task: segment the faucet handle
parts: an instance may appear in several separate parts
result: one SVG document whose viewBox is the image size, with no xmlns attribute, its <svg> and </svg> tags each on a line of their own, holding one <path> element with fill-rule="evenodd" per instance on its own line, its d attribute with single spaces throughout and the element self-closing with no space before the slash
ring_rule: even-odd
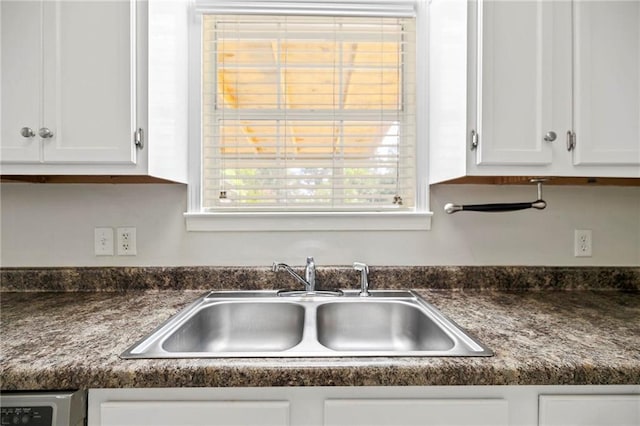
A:
<svg viewBox="0 0 640 426">
<path fill-rule="evenodd" d="M 360 296 L 365 297 L 371 296 L 368 290 L 369 286 L 369 282 L 368 278 L 369 268 L 367 264 L 360 262 L 353 262 L 353 268 L 361 273 L 360 282 L 361 287 Z"/>
</svg>

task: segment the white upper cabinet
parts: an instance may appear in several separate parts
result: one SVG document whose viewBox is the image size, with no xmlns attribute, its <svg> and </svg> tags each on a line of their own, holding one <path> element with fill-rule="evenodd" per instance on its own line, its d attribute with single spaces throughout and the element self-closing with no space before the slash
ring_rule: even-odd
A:
<svg viewBox="0 0 640 426">
<path fill-rule="evenodd" d="M 49 127 L 54 134 L 49 141 L 43 142 L 45 162 L 59 162 L 134 163 L 136 159 L 136 149 L 133 139 L 135 128 L 135 19 L 135 1 L 44 1 L 44 63 L 43 72 L 45 84 L 44 103 L 44 118 L 40 127 Z"/>
<path fill-rule="evenodd" d="M 479 25 L 478 32 L 479 41 L 478 70 L 478 103 L 477 134 L 482 138 L 477 147 L 477 164 L 488 165 L 549 165 L 553 160 L 551 144 L 544 141 L 545 128 L 552 132 L 552 99 L 553 75 L 552 71 L 553 23 L 552 3 L 547 1 L 512 2 L 508 1 L 486 1 L 478 4 Z"/>
<path fill-rule="evenodd" d="M 474 1 L 431 2 L 430 53 L 430 181 L 436 183 L 466 176 L 545 176 L 640 177 L 640 1 L 572 1 L 525 0 L 516 2 L 488 0 Z M 446 71 L 463 65 L 467 72 L 464 76 Z"/>
<path fill-rule="evenodd" d="M 1 101 L 0 142 L 1 146 L 0 159 L 4 162 L 17 161 L 36 162 L 40 160 L 40 143 L 37 134 L 41 120 L 42 78 L 42 57 L 41 53 L 42 31 L 42 3 L 27 1 L 1 1 L 0 6 L 0 63 L 1 67 L 0 80 Z"/>
<path fill-rule="evenodd" d="M 640 167 L 640 1 L 627 1 L 575 1 L 573 5 L 574 27 L 574 126 L 576 137 L 574 165 L 604 164 L 634 165 Z"/>
<path fill-rule="evenodd" d="M 149 177 L 186 183 L 187 165 L 187 134 L 173 135 L 148 131 L 149 111 L 148 92 L 149 32 L 149 4 L 143 1 L 129 0 L 1 0 L 0 7 L 2 45 L 0 69 L 2 98 L 0 117 L 0 174 L 5 175 L 87 175 Z M 174 113 L 173 120 L 187 120 Z M 154 133 L 152 141 L 145 137 Z"/>
<path fill-rule="evenodd" d="M 10 1 L 2 1 L 2 161 L 6 163 L 135 163 L 136 155 L 133 139 L 135 128 L 135 64 L 134 39 L 134 3 L 127 1 Z"/>
</svg>

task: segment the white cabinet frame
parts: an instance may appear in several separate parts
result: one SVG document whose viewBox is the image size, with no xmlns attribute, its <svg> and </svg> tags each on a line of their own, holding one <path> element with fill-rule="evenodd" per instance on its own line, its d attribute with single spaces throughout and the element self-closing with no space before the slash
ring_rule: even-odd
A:
<svg viewBox="0 0 640 426">
<path fill-rule="evenodd" d="M 127 418 L 142 419 L 135 422 L 136 426 L 144 426 L 145 413 L 158 409 L 170 412 L 167 407 L 193 407 L 190 423 L 184 421 L 185 415 L 165 417 L 163 422 L 152 424 L 167 426 L 189 424 L 196 425 L 205 424 L 198 413 L 220 410 L 221 419 L 231 425 L 258 413 L 264 413 L 264 422 L 257 421 L 249 424 L 256 425 L 289 424 L 293 426 L 331 426 L 373 423 L 381 426 L 392 425 L 471 425 L 488 424 L 518 426 L 537 426 L 539 419 L 539 396 L 591 395 L 595 396 L 608 395 L 614 400 L 631 396 L 632 403 L 640 401 L 640 385 L 609 385 L 605 386 L 437 386 L 377 387 L 293 387 L 211 388 L 89 389 L 88 426 L 111 426 L 120 420 L 124 426 Z M 255 409 L 253 414 L 234 409 L 243 405 Z M 210 424 L 217 425 L 213 419 Z"/>
</svg>

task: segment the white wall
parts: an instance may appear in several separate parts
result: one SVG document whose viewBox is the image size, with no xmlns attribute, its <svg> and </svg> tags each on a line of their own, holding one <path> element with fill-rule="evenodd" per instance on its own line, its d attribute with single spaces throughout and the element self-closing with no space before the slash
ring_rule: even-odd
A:
<svg viewBox="0 0 640 426">
<path fill-rule="evenodd" d="M 183 215 L 187 202 L 187 190 L 185 185 L 90 185 L 0 184 L 1 239 L 0 263 L 3 267 L 42 266 L 178 266 L 201 265 L 223 266 L 238 265 L 269 266 L 275 259 L 301 265 L 307 255 L 314 255 L 318 265 L 347 265 L 356 259 L 375 265 L 467 265 L 640 266 L 640 187 L 545 186 L 543 194 L 548 204 L 547 210 L 493 214 L 464 212 L 448 215 L 442 211 L 446 202 L 467 203 L 531 201 L 535 198 L 535 186 L 440 185 L 431 187 L 431 207 L 435 213 L 430 232 L 304 232 L 218 233 L 186 232 Z M 137 226 L 137 257 L 95 257 L 92 251 L 95 226 Z M 573 229 L 593 229 L 593 258 L 577 258 L 573 255 Z"/>
</svg>

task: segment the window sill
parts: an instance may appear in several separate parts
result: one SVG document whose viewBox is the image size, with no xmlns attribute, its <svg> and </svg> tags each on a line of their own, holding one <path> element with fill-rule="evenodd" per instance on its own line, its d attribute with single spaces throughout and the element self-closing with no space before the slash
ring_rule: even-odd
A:
<svg viewBox="0 0 640 426">
<path fill-rule="evenodd" d="M 323 212 L 297 213 L 266 212 L 240 213 L 184 213 L 187 231 L 243 232 L 286 231 L 401 231 L 430 230 L 433 212 L 353 212 L 327 213 Z"/>
</svg>

